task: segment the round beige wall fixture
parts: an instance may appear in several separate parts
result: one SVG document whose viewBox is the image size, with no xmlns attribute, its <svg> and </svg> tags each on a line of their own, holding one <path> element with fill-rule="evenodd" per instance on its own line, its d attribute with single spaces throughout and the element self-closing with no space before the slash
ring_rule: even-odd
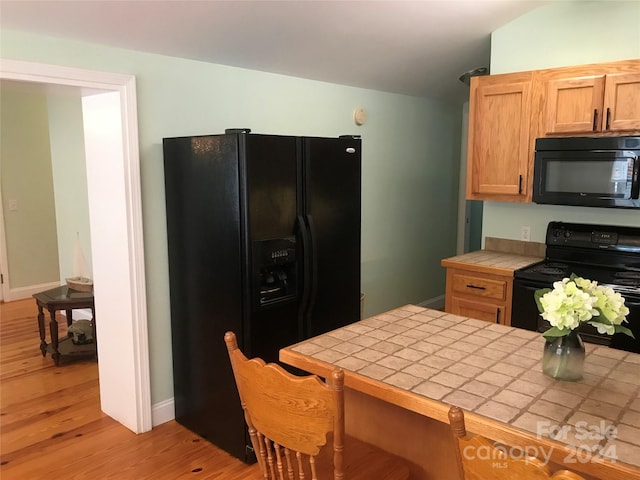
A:
<svg viewBox="0 0 640 480">
<path fill-rule="evenodd" d="M 367 118 L 367 114 L 363 108 L 358 108 L 354 111 L 353 115 L 354 121 L 356 125 L 362 125 L 366 122 Z"/>
</svg>

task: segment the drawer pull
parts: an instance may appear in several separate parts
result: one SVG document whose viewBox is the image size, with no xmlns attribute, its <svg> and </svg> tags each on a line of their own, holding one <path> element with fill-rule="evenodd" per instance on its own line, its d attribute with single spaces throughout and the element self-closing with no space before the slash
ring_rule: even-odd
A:
<svg viewBox="0 0 640 480">
<path fill-rule="evenodd" d="M 482 286 L 478 286 L 470 284 L 467 284 L 466 287 L 469 288 L 480 290 L 486 290 L 486 287 Z"/>
</svg>

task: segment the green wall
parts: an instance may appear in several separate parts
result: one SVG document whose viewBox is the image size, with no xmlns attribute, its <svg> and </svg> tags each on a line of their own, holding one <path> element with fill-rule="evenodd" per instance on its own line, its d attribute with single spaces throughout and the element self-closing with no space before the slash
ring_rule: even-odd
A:
<svg viewBox="0 0 640 480">
<path fill-rule="evenodd" d="M 9 268 L 9 284 L 16 297 L 30 296 L 31 287 L 46 286 L 73 275 L 73 259 L 76 236 L 79 235 L 82 250 L 90 269 L 91 257 L 85 159 L 82 129 L 82 110 L 80 97 L 62 89 L 34 89 L 12 83 L 10 87 L 2 89 L 2 125 L 0 139 L 3 145 L 2 158 L 3 205 L 4 209 Z M 18 199 L 19 211 L 9 211 L 8 199 Z M 33 216 L 34 207 L 43 213 Z M 29 211 L 22 210 L 25 205 L 29 205 Z M 47 216 L 44 221 L 37 218 L 43 215 Z"/>
<path fill-rule="evenodd" d="M 560 2 L 541 7 L 493 32 L 492 40 L 491 73 L 501 73 L 640 58 L 640 2 L 599 1 L 595 2 Z M 546 228 L 549 221 L 558 220 L 571 222 L 615 224 L 640 226 L 640 213 L 631 210 L 490 202 L 484 202 L 483 236 L 519 239 L 521 225 L 531 226 L 531 241 L 544 242 Z"/>
<path fill-rule="evenodd" d="M 74 272 L 74 247 L 78 238 L 89 270 L 86 274 L 91 278 L 91 254 L 86 167 L 84 145 L 82 108 L 81 99 L 77 96 L 48 94 L 48 103 L 51 152 L 57 226 L 60 278 L 64 279 L 80 272 Z"/>
<path fill-rule="evenodd" d="M 151 366 L 152 404 L 172 398 L 171 358 L 167 255 L 162 156 L 162 137 L 218 133 L 229 127 L 247 127 L 258 133 L 327 136 L 358 133 L 363 139 L 362 206 L 362 289 L 365 294 L 365 315 L 375 314 L 403 304 L 421 302 L 444 294 L 445 278 L 439 260 L 455 254 L 458 174 L 459 170 L 461 107 L 435 99 L 411 97 L 169 57 L 62 40 L 7 30 L 0 32 L 1 56 L 6 58 L 136 75 L 137 89 L 145 258 Z M 369 120 L 359 128 L 353 123 L 352 112 L 357 106 L 367 109 Z"/>
<path fill-rule="evenodd" d="M 50 150 L 47 100 L 46 95 L 27 91 L 1 91 L 0 96 L 0 170 L 2 185 L 2 196 L 9 277 L 9 283 L 12 290 L 59 281 L 56 217 Z M 9 200 L 17 200 L 18 210 L 10 210 Z"/>
</svg>

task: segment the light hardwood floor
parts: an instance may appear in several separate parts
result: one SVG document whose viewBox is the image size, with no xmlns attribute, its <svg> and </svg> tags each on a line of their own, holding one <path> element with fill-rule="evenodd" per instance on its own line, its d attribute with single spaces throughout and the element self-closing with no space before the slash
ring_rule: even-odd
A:
<svg viewBox="0 0 640 480">
<path fill-rule="evenodd" d="M 36 301 L 29 299 L 0 304 L 0 476 L 1 480 L 76 479 L 160 480 L 195 479 L 248 480 L 260 477 L 256 465 L 248 466 L 173 421 L 158 426 L 150 432 L 136 435 L 100 411 L 97 361 L 89 359 L 78 360 L 55 367 L 49 354 L 44 359 L 40 353 Z M 60 321 L 60 336 L 66 334 L 66 321 Z"/>
</svg>

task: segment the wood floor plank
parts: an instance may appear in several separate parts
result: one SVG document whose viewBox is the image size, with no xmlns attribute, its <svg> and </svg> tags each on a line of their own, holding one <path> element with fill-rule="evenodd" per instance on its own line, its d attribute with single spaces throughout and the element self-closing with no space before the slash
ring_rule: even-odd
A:
<svg viewBox="0 0 640 480">
<path fill-rule="evenodd" d="M 0 479 L 5 480 L 34 480 L 55 478 L 63 480 L 176 480 L 192 479 L 253 480 L 261 477 L 256 465 L 248 466 L 174 421 L 167 422 L 144 434 L 135 434 L 100 411 L 98 368 L 95 359 L 80 359 L 55 367 L 50 356 L 42 357 L 39 347 L 40 342 L 37 324 L 35 302 L 29 299 L 0 304 Z M 59 320 L 60 335 L 66 335 L 66 321 L 63 316 Z"/>
</svg>

